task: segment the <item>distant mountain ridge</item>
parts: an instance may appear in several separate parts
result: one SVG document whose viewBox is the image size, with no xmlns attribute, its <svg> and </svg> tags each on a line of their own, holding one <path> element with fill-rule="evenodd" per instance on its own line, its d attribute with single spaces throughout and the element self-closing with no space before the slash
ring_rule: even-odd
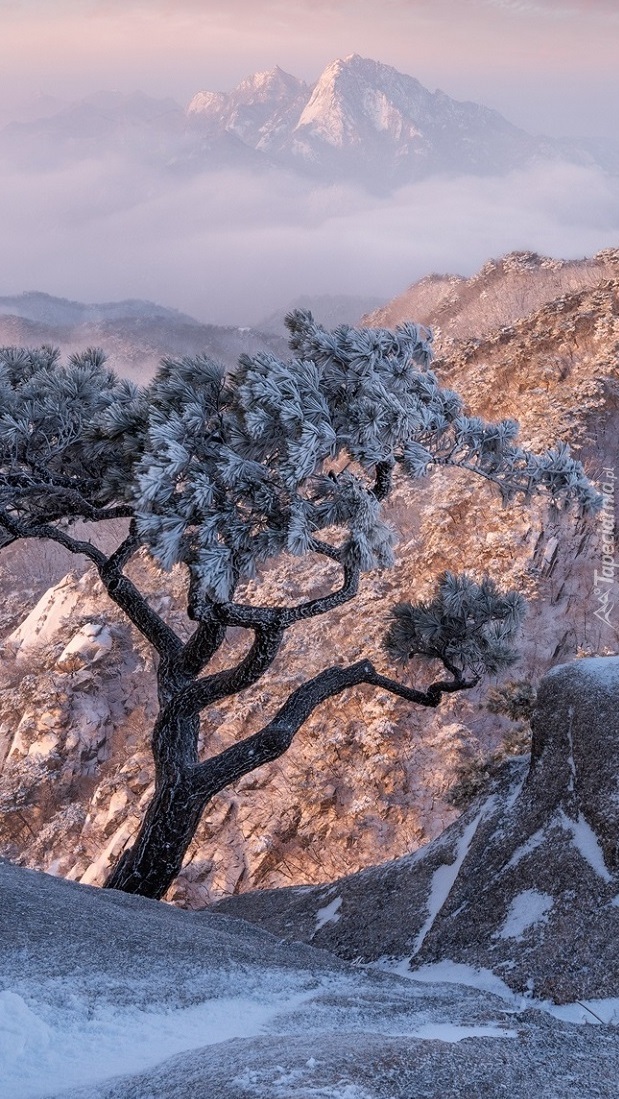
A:
<svg viewBox="0 0 619 1099">
<path fill-rule="evenodd" d="M 151 318 L 165 318 L 192 325 L 200 326 L 200 322 L 194 318 L 177 310 L 140 299 L 127 299 L 115 302 L 95 303 L 86 303 L 58 297 L 39 291 L 26 291 L 19 295 L 0 296 L 0 315 L 15 315 L 31 321 L 56 325 L 95 322 L 136 316 L 144 319 Z"/>
<path fill-rule="evenodd" d="M 487 174 L 504 172 L 541 158 L 565 157 L 591 161 L 592 154 L 550 139 L 534 137 L 510 123 L 496 111 L 472 102 L 458 102 L 441 91 L 431 92 L 417 80 L 388 65 L 354 54 L 330 63 L 312 88 L 278 68 L 249 77 L 229 93 L 198 92 L 188 106 L 188 116 L 210 139 L 230 133 L 255 150 L 269 155 L 279 162 L 315 175 L 363 177 L 372 184 L 395 185 L 440 172 Z"/>
<path fill-rule="evenodd" d="M 108 365 L 122 375 L 143 383 L 153 375 L 163 357 L 205 354 L 228 367 L 235 366 L 241 353 L 253 354 L 262 349 L 281 356 L 286 354 L 287 344 L 285 338 L 273 332 L 260 332 L 253 328 L 205 324 L 182 312 L 139 299 L 91 304 L 56 297 L 40 292 L 29 292 L 18 295 L 0 297 L 0 346 L 39 346 L 44 343 L 58 346 L 64 355 L 92 346 L 101 346 L 108 356 Z"/>
<path fill-rule="evenodd" d="M 236 168 L 254 172 L 283 168 L 324 183 L 348 179 L 380 193 L 435 174 L 497 175 L 549 159 L 601 166 L 607 172 L 619 171 L 619 147 L 610 142 L 559 140 L 531 135 L 508 121 L 499 112 L 473 102 L 458 101 L 439 90 L 431 92 L 413 77 L 380 62 L 353 54 L 330 62 L 313 86 L 278 68 L 248 76 L 230 92 L 206 90 L 195 93 L 186 111 L 171 98 L 161 99 L 138 92 L 129 95 L 102 91 L 67 105 L 41 98 L 38 118 L 33 103 L 20 119 L 0 129 L 0 153 L 12 163 L 42 169 L 114 152 L 164 173 L 191 173 Z"/>
<path fill-rule="evenodd" d="M 240 353 L 253 354 L 262 349 L 284 359 L 289 356 L 288 335 L 284 323 L 285 314 L 294 308 L 309 308 L 320 323 L 330 328 L 343 323 L 357 324 L 364 313 L 380 305 L 380 299 L 368 296 L 332 295 L 304 296 L 289 302 L 256 324 L 242 327 L 204 323 L 181 311 L 142 299 L 129 299 L 111 302 L 88 303 L 57 297 L 37 290 L 0 297 L 0 346 L 39 346 L 46 343 L 58 346 L 64 355 L 91 346 L 101 346 L 108 355 L 108 365 L 122 375 L 143 382 L 154 374 L 162 357 L 205 354 L 228 367 L 236 366 Z"/>
</svg>

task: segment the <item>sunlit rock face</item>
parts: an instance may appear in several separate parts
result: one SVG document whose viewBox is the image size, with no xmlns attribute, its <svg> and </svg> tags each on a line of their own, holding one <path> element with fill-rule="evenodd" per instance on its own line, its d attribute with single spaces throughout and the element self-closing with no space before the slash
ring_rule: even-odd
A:
<svg viewBox="0 0 619 1099">
<path fill-rule="evenodd" d="M 459 965 L 491 970 L 515 990 L 560 1003 L 617 997 L 619 972 L 615 946 L 619 929 L 619 711 L 619 657 L 584 659 L 556 667 L 542 680 L 534 722 L 532 758 L 508 764 L 489 795 L 477 801 L 457 822 L 419 854 L 371 869 L 322 889 L 268 891 L 223 901 L 217 910 L 258 923 L 285 939 L 307 941 L 349 958 L 405 960 L 403 972 L 450 962 L 455 973 Z"/>
<path fill-rule="evenodd" d="M 154 783 L 148 738 L 156 710 L 152 653 L 106 598 L 96 578 L 59 554 L 42 557 L 43 547 L 16 545 L 2 551 L 2 659 L 0 663 L 0 809 L 2 852 L 27 864 L 98 884 L 134 834 Z M 502 743 L 510 722 L 487 711 L 483 689 L 451 699 L 432 714 L 365 687 L 322 706 L 305 725 L 286 756 L 219 795 L 208 807 L 184 869 L 169 898 L 196 907 L 220 896 L 256 888 L 325 882 L 415 850 L 439 835 L 457 816 L 448 794 L 462 766 L 481 760 Z M 388 512 L 399 539 L 394 570 L 365 575 L 358 598 L 325 620 L 312 620 L 291 631 L 271 673 L 252 691 L 218 705 L 202 717 L 204 757 L 258 728 L 291 688 L 334 661 L 353 661 L 366 654 L 392 673 L 380 646 L 388 607 L 399 600 L 425 597 L 444 568 L 484 571 L 529 596 L 530 609 L 522 637 L 522 659 L 509 678 L 539 680 L 548 668 L 578 655 L 617 652 L 619 619 L 599 617 L 595 583 L 603 548 L 599 527 L 517 506 L 504 509 L 489 488 L 466 477 L 437 473 L 425 482 L 397 488 Z M 573 267 L 570 278 L 583 274 L 583 283 L 556 296 L 550 280 L 546 297 L 528 317 L 518 313 L 508 280 L 496 301 L 495 325 L 478 339 L 452 337 L 449 346 L 437 339 L 439 377 L 462 393 L 471 411 L 490 418 L 517 417 L 524 442 L 540 449 L 559 439 L 571 440 L 596 481 L 619 469 L 618 362 L 619 336 L 619 283 L 608 275 L 617 257 L 608 251 L 597 282 L 590 286 L 590 267 Z M 338 581 L 333 565 L 289 558 L 248 587 L 245 596 L 258 602 L 298 601 Z M 184 611 L 184 579 L 180 570 L 164 577 L 145 559 L 138 559 L 131 573 L 182 635 L 191 628 Z M 215 666 L 232 664 L 249 644 L 242 632 L 232 630 Z M 424 683 L 430 673 L 418 664 L 407 673 L 409 683 Z M 509 258 L 494 263 L 503 270 L 524 265 Z M 442 326 L 447 330 L 451 314 L 444 308 Z"/>
<path fill-rule="evenodd" d="M 414 317 L 417 321 L 432 327 L 438 352 L 447 354 L 461 341 L 477 341 L 506 326 L 512 325 L 540 309 L 547 303 L 563 296 L 595 287 L 603 280 L 619 278 L 619 249 L 607 247 L 592 257 L 578 260 L 562 260 L 528 251 L 512 252 L 500 258 L 488 260 L 474 276 L 431 274 L 417 281 L 390 302 L 368 313 L 362 322 L 370 326 L 392 327 Z M 552 325 L 548 334 L 550 340 L 556 342 L 557 333 Z"/>
</svg>

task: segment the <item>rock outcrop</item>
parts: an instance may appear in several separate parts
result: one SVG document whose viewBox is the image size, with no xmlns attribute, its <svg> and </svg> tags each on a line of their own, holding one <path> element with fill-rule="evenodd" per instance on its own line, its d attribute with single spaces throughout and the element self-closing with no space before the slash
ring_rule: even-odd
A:
<svg viewBox="0 0 619 1099">
<path fill-rule="evenodd" d="M 568 294 L 595 287 L 600 281 L 619 277 L 619 249 L 607 248 L 590 258 L 579 260 L 562 260 L 528 251 L 516 251 L 498 259 L 488 260 L 477 273 L 468 278 L 460 275 L 429 275 L 416 282 L 387 304 L 367 314 L 362 321 L 365 325 L 392 327 L 412 319 L 433 328 L 439 353 L 446 354 L 452 351 L 457 341 L 479 339 L 515 323 L 532 314 L 548 302 Z"/>
<path fill-rule="evenodd" d="M 408 959 L 409 970 L 445 962 L 489 969 L 515 990 L 561 1003 L 619 996 L 619 960 L 616 949 L 619 922 L 619 658 L 597 658 L 556 667 L 541 683 L 534 723 L 532 753 L 529 765 L 519 760 L 508 766 L 493 790 L 477 802 L 440 837 L 417 854 L 336 882 L 325 889 L 313 888 L 258 892 L 221 901 L 216 910 L 254 922 L 285 939 L 310 942 L 353 960 Z"/>
<path fill-rule="evenodd" d="M 3 1040 L 0 1061 L 0 1093 L 6 1098 L 47 1096 L 59 1099 L 256 1099 L 488 1099 L 506 1095 L 518 1099 L 541 1095 L 559 1099 L 615 1099 L 619 1065 L 618 1027 L 577 1023 L 613 1021 L 613 1004 L 575 1004 L 563 1010 L 512 995 L 495 979 L 490 988 L 413 981 L 372 967 L 353 966 L 324 951 L 280 941 L 251 924 L 210 912 L 186 912 L 137 896 L 93 889 L 0 862 L 0 1006 Z"/>
</svg>

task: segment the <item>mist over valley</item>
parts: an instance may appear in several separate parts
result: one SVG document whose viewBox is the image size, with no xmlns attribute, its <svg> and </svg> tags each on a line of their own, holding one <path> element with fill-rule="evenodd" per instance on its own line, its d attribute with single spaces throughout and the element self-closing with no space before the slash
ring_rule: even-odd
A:
<svg viewBox="0 0 619 1099">
<path fill-rule="evenodd" d="M 591 142 L 534 137 L 481 105 L 453 100 L 387 65 L 353 55 L 328 65 L 313 87 L 277 69 L 250 76 L 230 92 L 197 92 L 186 108 L 170 98 L 99 91 L 69 105 L 41 95 L 0 130 L 0 200 L 4 213 L 4 263 L 0 289 L 6 296 L 36 290 L 84 302 L 137 298 L 160 302 L 209 324 L 253 326 L 302 295 L 352 295 L 387 300 L 412 281 L 434 271 L 471 275 L 488 257 L 523 248 L 566 259 L 592 254 L 616 240 L 619 229 L 618 147 L 610 140 Z"/>
</svg>

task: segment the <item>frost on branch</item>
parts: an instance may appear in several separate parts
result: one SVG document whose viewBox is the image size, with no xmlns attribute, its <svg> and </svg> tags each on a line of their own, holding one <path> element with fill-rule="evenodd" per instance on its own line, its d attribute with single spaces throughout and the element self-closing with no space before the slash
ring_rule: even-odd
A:
<svg viewBox="0 0 619 1099">
<path fill-rule="evenodd" d="M 309 312 L 297 311 L 286 317 L 296 358 L 284 363 L 267 353 L 241 357 L 238 367 L 228 376 L 207 358 L 166 360 L 149 393 L 150 409 L 148 432 L 137 471 L 137 513 L 140 533 L 164 568 L 185 561 L 207 600 L 228 601 L 239 580 L 252 577 L 258 564 L 283 552 L 299 556 L 311 551 L 327 529 L 341 560 L 366 570 L 391 564 L 392 532 L 381 516 L 381 505 L 398 470 L 415 481 L 440 465 L 469 469 L 494 483 L 505 501 L 546 491 L 556 503 L 575 498 L 585 509 L 595 506 L 595 496 L 580 466 L 563 446 L 540 457 L 516 445 L 517 425 L 510 420 L 493 425 L 465 414 L 460 396 L 442 387 L 431 370 L 431 333 L 410 323 L 394 331 L 341 327 L 330 333 L 314 322 Z"/>
<path fill-rule="evenodd" d="M 145 418 L 143 397 L 132 383 L 120 379 L 104 367 L 105 355 L 98 349 L 90 348 L 61 365 L 58 350 L 45 346 L 38 349 L 0 348 L 0 509 L 12 523 L 44 522 L 81 516 L 92 517 L 93 508 L 99 510 L 130 495 L 135 461 L 140 449 L 139 425 Z"/>
<path fill-rule="evenodd" d="M 514 591 L 500 592 L 493 580 L 486 577 L 478 584 L 467 574 L 456 575 L 446 571 L 439 580 L 435 597 L 430 602 L 401 603 L 393 609 L 389 628 L 384 640 L 386 651 L 395 662 L 403 663 L 417 655 L 439 660 L 460 679 L 469 676 L 479 678 L 485 673 L 493 674 L 510 666 L 518 657 L 512 643 L 524 618 L 526 605 L 522 596 Z"/>
</svg>

